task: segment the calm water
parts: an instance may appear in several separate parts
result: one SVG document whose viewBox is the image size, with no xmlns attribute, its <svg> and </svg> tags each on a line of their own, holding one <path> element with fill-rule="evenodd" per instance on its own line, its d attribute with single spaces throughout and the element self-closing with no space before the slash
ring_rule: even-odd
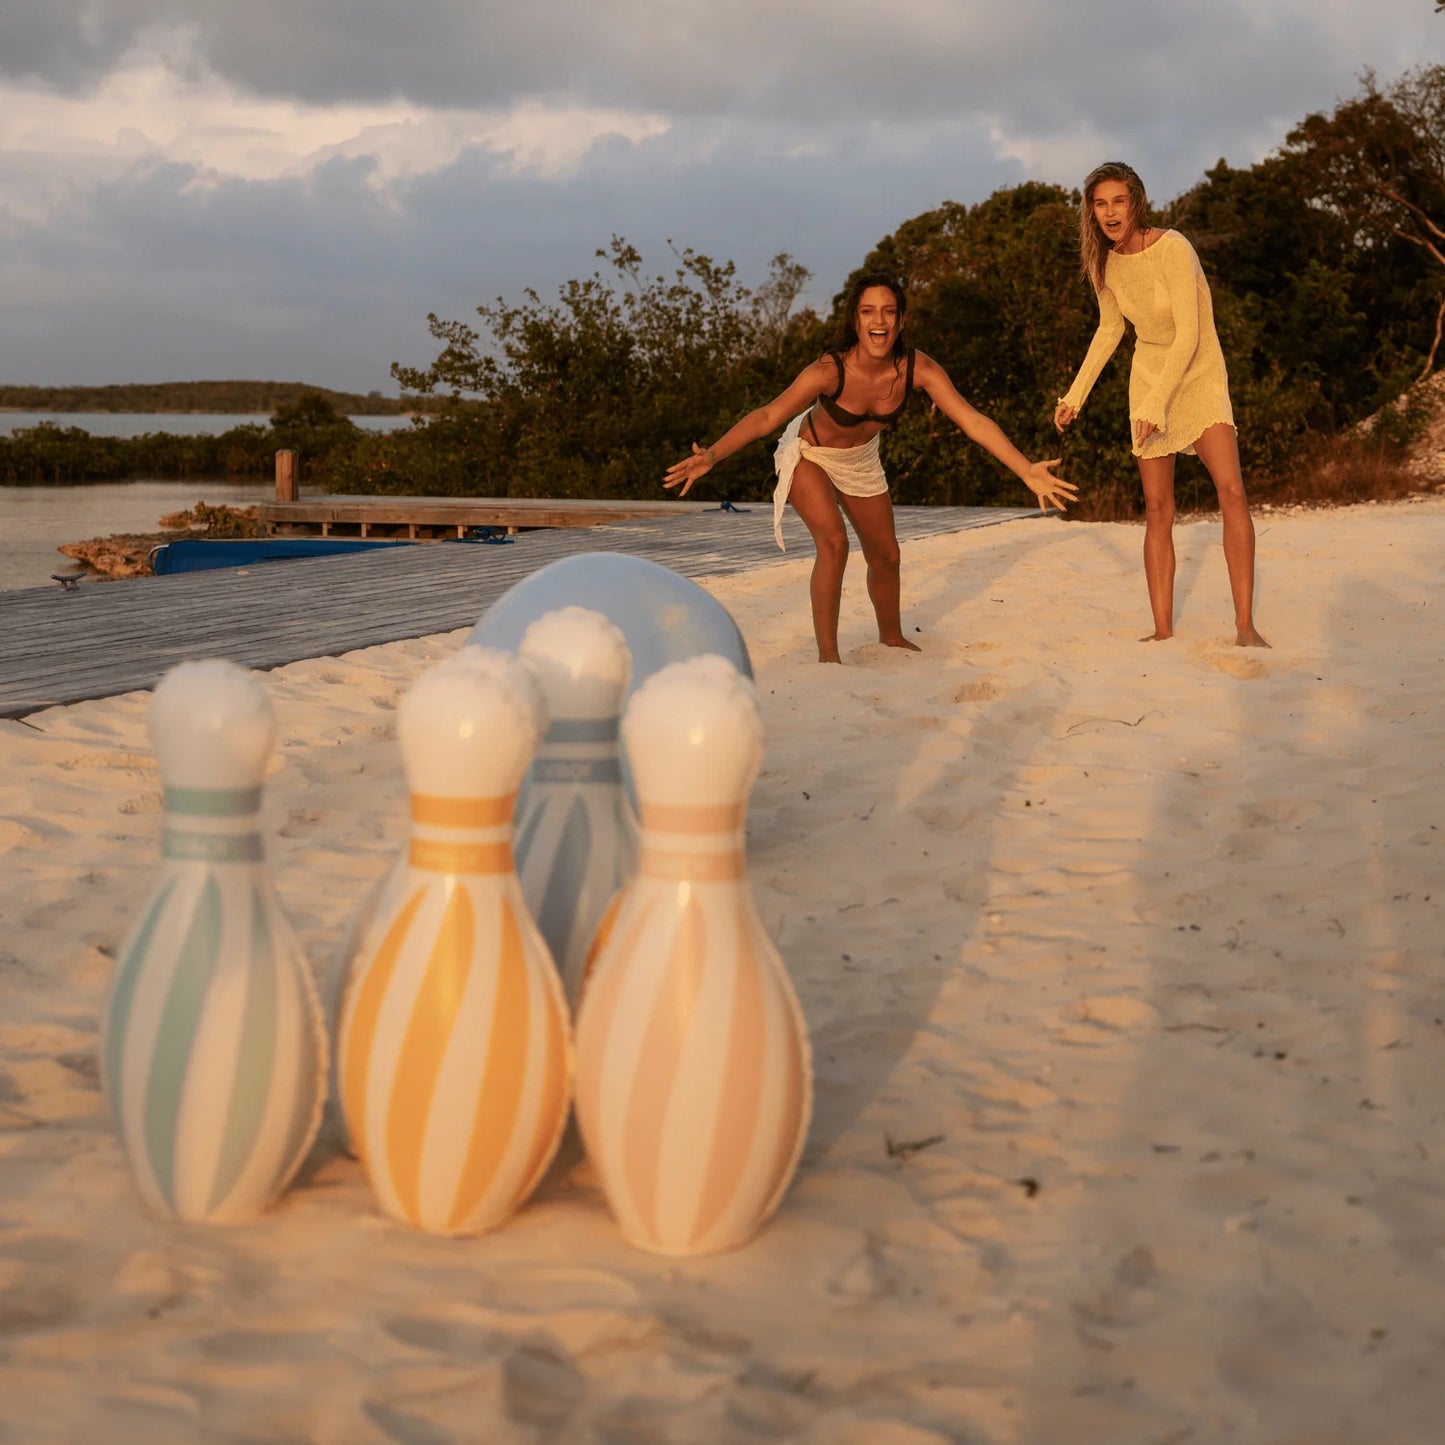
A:
<svg viewBox="0 0 1445 1445">
<path fill-rule="evenodd" d="M 50 573 L 75 565 L 56 550 L 60 544 L 113 534 L 154 532 L 160 515 L 192 507 L 199 499 L 214 504 L 244 505 L 275 497 L 274 482 L 141 481 L 64 486 L 0 486 L 0 591 L 31 587 L 55 587 Z"/>
<path fill-rule="evenodd" d="M 269 415 L 168 413 L 68 413 L 0 411 L 0 436 L 49 421 L 61 427 L 77 427 L 95 436 L 132 437 L 150 433 L 185 435 L 218 435 L 240 425 L 268 425 L 271 419 Z M 405 415 L 359 416 L 350 419 L 359 427 L 370 430 L 389 430 L 410 425 L 410 417 Z"/>
<path fill-rule="evenodd" d="M 61 544 L 114 534 L 154 532 L 159 516 L 193 506 L 199 500 L 240 505 L 275 497 L 273 480 L 234 483 L 222 481 L 149 481 L 142 480 L 66 487 L 0 487 L 0 591 L 39 586 L 52 587 L 51 572 L 73 565 L 55 550 Z M 166 413 L 37 413 L 0 411 L 0 436 L 45 422 L 81 428 L 95 436 L 128 437 L 160 432 L 181 435 L 215 435 L 243 424 L 266 425 L 270 415 Z M 389 430 L 410 425 L 409 415 L 352 417 L 357 426 L 371 430 Z"/>
</svg>

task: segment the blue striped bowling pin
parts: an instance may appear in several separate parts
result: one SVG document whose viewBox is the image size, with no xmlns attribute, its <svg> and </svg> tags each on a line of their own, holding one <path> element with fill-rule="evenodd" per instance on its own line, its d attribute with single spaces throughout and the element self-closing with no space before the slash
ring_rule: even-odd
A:
<svg viewBox="0 0 1445 1445">
<path fill-rule="evenodd" d="M 797 1165 L 811 1113 L 811 1056 L 803 1017 L 782 962 L 758 915 L 746 875 L 744 830 L 747 799 L 760 763 L 762 732 L 753 685 L 720 656 L 706 655 L 661 668 L 634 693 L 622 718 L 622 736 L 639 797 L 641 855 L 636 873 L 602 922 L 577 1021 L 577 1115 L 584 1143 L 623 1235 L 642 1248 L 677 1255 L 719 1252 L 745 1244 L 780 1203 Z"/>
<path fill-rule="evenodd" d="M 622 632 L 600 613 L 572 605 L 546 614 L 526 628 L 518 653 L 530 666 L 546 698 L 550 722 L 529 771 L 517 813 L 517 867 L 523 891 L 560 970 L 569 1000 L 575 1007 L 588 948 L 607 904 L 634 870 L 636 858 L 635 824 L 622 782 L 618 752 L 618 710 L 630 676 L 630 655 Z"/>
<path fill-rule="evenodd" d="M 500 1224 L 538 1184 L 559 1143 L 568 1113 L 571 1076 L 570 1026 L 559 976 L 526 904 L 513 865 L 512 821 L 517 789 L 546 723 L 545 703 L 526 665 L 509 653 L 467 646 L 420 678 L 403 698 L 398 713 L 398 735 L 411 796 L 412 832 L 404 881 L 369 926 L 341 1011 L 339 1077 L 344 1113 L 372 1189 L 383 1212 L 426 1231 L 450 1235 L 480 1232 Z"/>
<path fill-rule="evenodd" d="M 263 774 L 275 740 L 275 720 L 267 694 L 254 675 L 222 659 L 179 664 L 156 687 L 150 710 L 150 732 L 164 787 L 166 815 L 160 876 L 137 924 L 118 955 L 102 1029 L 102 1069 L 105 1092 L 142 1195 L 157 1212 L 184 1220 L 230 1222 L 252 1218 L 280 1195 L 302 1162 L 317 1132 L 323 1102 L 326 1048 L 316 993 L 302 948 L 282 913 L 264 866 L 259 821 Z"/>
</svg>

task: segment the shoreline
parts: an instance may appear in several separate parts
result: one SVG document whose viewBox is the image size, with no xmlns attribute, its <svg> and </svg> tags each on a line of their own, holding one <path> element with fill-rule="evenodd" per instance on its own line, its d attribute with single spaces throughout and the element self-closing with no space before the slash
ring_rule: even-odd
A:
<svg viewBox="0 0 1445 1445">
<path fill-rule="evenodd" d="M 1445 967 L 1438 929 L 1443 635 L 1434 625 L 1445 510 L 1442 498 L 1258 514 L 1260 625 L 1273 650 L 1236 649 L 1216 517 L 1178 529 L 1177 634 L 1170 645 L 1140 647 L 1148 615 L 1135 525 L 992 527 L 903 543 L 904 619 L 919 656 L 872 644 L 860 557 L 852 554 L 842 610 L 843 669 L 813 663 L 805 557 L 703 583 L 739 621 L 754 661 L 767 745 L 747 824 L 751 886 L 803 1000 L 818 1072 L 817 1113 L 794 1190 L 753 1245 L 711 1260 L 659 1260 L 623 1244 L 574 1145 L 510 1225 L 478 1240 L 436 1241 L 386 1223 L 329 1135 L 278 1208 L 253 1225 L 222 1230 L 170 1227 L 144 1214 L 99 1099 L 94 1035 L 111 961 L 156 868 L 161 802 L 145 736 L 146 693 L 131 693 L 0 722 L 0 910 L 13 924 L 0 965 L 9 1004 L 0 1028 L 0 1304 L 11 1324 L 0 1368 L 0 1436 L 45 1422 L 60 1438 L 548 1439 L 797 1440 L 809 1445 L 1118 1445 L 1186 1438 L 1335 1445 L 1429 1439 L 1440 1401 L 1433 1356 L 1445 1279 L 1435 1220 L 1445 1189 L 1445 1153 L 1435 1147 Z M 468 636 L 464 629 L 266 671 L 282 730 L 262 816 L 277 887 L 319 974 L 357 901 L 406 835 L 393 711 L 404 686 Z"/>
</svg>

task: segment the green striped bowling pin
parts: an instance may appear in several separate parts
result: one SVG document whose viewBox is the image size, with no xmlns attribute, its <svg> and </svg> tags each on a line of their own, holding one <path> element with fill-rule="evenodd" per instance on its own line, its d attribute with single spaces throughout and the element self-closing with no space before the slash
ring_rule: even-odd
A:
<svg viewBox="0 0 1445 1445">
<path fill-rule="evenodd" d="M 259 824 L 262 779 L 275 739 L 275 715 L 256 676 L 222 659 L 182 663 L 164 676 L 151 700 L 150 732 L 164 787 L 166 815 L 160 877 L 117 959 L 102 1031 L 102 1073 L 108 1102 L 142 1195 L 157 1212 L 188 1221 L 231 1222 L 252 1218 L 282 1194 L 317 1134 L 323 1098 L 326 1049 L 318 1001 L 303 951 L 281 910 L 265 868 Z"/>
<path fill-rule="evenodd" d="M 630 654 L 622 632 L 600 613 L 574 605 L 547 613 L 527 627 L 518 653 L 531 667 L 546 698 L 550 720 L 522 789 L 516 820 L 517 869 L 523 890 L 560 971 L 570 1003 L 576 1006 L 588 949 L 605 908 L 634 870 L 636 858 L 635 824 L 621 778 L 618 750 L 618 713 L 630 672 Z"/>
</svg>

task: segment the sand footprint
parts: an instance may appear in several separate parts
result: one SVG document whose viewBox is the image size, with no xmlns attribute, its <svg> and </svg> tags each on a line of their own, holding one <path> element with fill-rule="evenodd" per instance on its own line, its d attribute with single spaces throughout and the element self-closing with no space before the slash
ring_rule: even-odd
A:
<svg viewBox="0 0 1445 1445">
<path fill-rule="evenodd" d="M 992 700 L 1002 695 L 998 686 L 992 678 L 985 676 L 971 679 L 953 686 L 933 695 L 929 700 L 934 704 L 945 707 L 968 703 Z"/>
<path fill-rule="evenodd" d="M 1146 1027 L 1157 1019 L 1157 1012 L 1152 1006 L 1140 1000 L 1125 995 L 1097 995 L 1080 998 L 1064 1012 L 1067 1019 L 1111 1031 L 1126 1031 Z"/>
<path fill-rule="evenodd" d="M 979 808 L 943 804 L 919 807 L 912 810 L 914 816 L 929 829 L 938 832 L 951 833 L 962 832 L 981 824 L 986 825 L 992 821 L 989 817 L 981 817 Z"/>
<path fill-rule="evenodd" d="M 1263 677 L 1269 675 L 1269 669 L 1265 663 L 1256 656 L 1248 655 L 1245 649 L 1236 649 L 1227 653 L 1207 653 L 1204 658 L 1212 668 L 1236 678 L 1248 680 Z"/>
<path fill-rule="evenodd" d="M 117 806 L 117 811 L 124 815 L 135 815 L 156 814 L 164 811 L 163 795 L 159 790 L 124 799 Z"/>
<path fill-rule="evenodd" d="M 991 678 L 984 678 L 961 685 L 952 695 L 952 701 L 956 703 L 991 700 L 1002 695 L 999 688 Z"/>
<path fill-rule="evenodd" d="M 871 721 L 865 730 L 860 730 L 855 736 L 862 740 L 869 736 L 915 736 L 922 732 L 937 731 L 945 726 L 944 720 L 931 714 L 915 714 L 911 716 L 892 717 L 883 715 Z"/>
<path fill-rule="evenodd" d="M 1284 825 L 1299 824 L 1311 821 L 1324 814 L 1326 810 L 1323 804 L 1307 799 L 1282 797 L 1273 799 L 1253 800 L 1241 809 L 1239 825 L 1248 828 L 1272 828 Z"/>
</svg>

